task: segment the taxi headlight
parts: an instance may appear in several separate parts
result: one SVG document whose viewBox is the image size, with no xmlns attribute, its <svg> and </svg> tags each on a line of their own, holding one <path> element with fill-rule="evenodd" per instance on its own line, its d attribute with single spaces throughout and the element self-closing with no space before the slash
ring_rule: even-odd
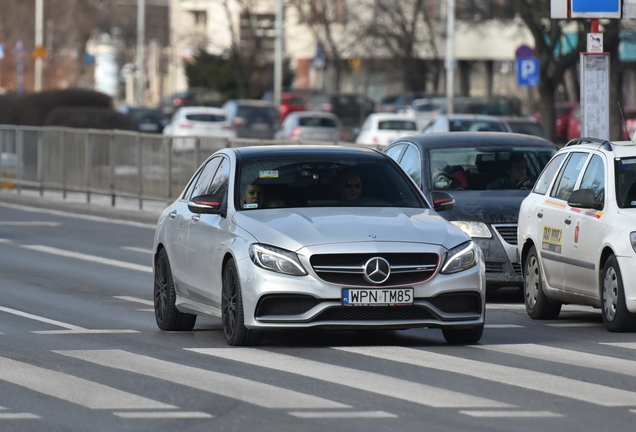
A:
<svg viewBox="0 0 636 432">
<path fill-rule="evenodd" d="M 630 241 L 633 249 L 636 253 L 636 232 L 631 232 L 630 235 Z"/>
<path fill-rule="evenodd" d="M 264 269 L 276 272 L 290 275 L 301 276 L 306 275 L 307 273 L 300 262 L 296 253 L 264 244 L 252 244 L 249 248 L 250 259 L 258 266 Z"/>
<path fill-rule="evenodd" d="M 459 228 L 467 234 L 472 238 L 490 238 L 493 236 L 485 223 L 479 222 L 455 221 L 451 221 L 451 223 Z"/>
<path fill-rule="evenodd" d="M 475 245 L 471 240 L 458 246 L 448 251 L 441 271 L 442 274 L 450 274 L 455 273 L 474 267 L 478 261 L 478 253 Z"/>
</svg>

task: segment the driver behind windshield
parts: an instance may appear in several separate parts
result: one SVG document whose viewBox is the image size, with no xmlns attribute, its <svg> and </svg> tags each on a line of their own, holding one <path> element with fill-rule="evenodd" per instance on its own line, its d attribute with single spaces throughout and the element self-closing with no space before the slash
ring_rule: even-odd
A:
<svg viewBox="0 0 636 432">
<path fill-rule="evenodd" d="M 508 162 L 506 168 L 506 175 L 496 179 L 487 185 L 487 189 L 508 189 L 519 188 L 532 185 L 531 179 L 528 179 L 526 163 L 525 159 L 522 154 L 512 154 Z M 525 178 L 526 182 L 522 182 Z"/>
</svg>

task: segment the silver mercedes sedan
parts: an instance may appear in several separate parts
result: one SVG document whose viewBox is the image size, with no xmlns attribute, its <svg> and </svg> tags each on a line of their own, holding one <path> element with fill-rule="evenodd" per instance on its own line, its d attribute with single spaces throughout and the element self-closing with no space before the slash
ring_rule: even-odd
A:
<svg viewBox="0 0 636 432">
<path fill-rule="evenodd" d="M 353 329 L 404 329 L 418 327 L 440 328 L 448 343 L 470 344 L 478 342 L 483 334 L 485 311 L 485 271 L 482 253 L 468 235 L 439 216 L 435 211 L 448 210 L 455 202 L 447 192 L 435 191 L 429 203 L 406 173 L 387 155 L 372 149 L 329 146 L 263 146 L 220 150 L 208 158 L 196 172 L 180 196 L 160 215 L 154 239 L 154 303 L 157 326 L 163 331 L 190 331 L 199 315 L 220 318 L 228 345 L 258 345 L 265 331 L 298 328 Z"/>
</svg>

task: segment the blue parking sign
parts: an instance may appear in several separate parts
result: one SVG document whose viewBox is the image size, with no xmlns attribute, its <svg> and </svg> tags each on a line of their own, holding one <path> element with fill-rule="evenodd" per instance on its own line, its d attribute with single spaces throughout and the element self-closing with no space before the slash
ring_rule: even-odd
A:
<svg viewBox="0 0 636 432">
<path fill-rule="evenodd" d="M 540 73 L 539 60 L 534 57 L 532 58 L 526 58 L 517 60 L 516 65 L 517 69 L 518 86 L 538 86 L 540 81 Z"/>
</svg>

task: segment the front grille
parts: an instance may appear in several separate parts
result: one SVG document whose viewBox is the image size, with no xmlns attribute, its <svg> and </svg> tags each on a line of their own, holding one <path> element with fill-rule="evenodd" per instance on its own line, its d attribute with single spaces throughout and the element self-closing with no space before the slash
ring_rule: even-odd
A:
<svg viewBox="0 0 636 432">
<path fill-rule="evenodd" d="M 255 312 L 255 317 L 272 316 L 300 315 L 308 311 L 321 302 L 322 301 L 312 296 L 304 295 L 285 295 L 268 295 L 260 299 Z"/>
<path fill-rule="evenodd" d="M 522 276 L 522 268 L 520 264 L 518 263 L 512 263 L 513 268 L 516 275 L 521 276 Z"/>
<path fill-rule="evenodd" d="M 315 317 L 311 322 L 324 321 L 399 321 L 422 320 L 437 320 L 439 318 L 426 308 L 419 306 L 367 306 L 363 307 L 347 306 L 340 306 L 327 309 Z"/>
<path fill-rule="evenodd" d="M 430 303 L 436 307 L 441 311 L 447 313 L 480 313 L 481 309 L 481 300 L 478 294 L 472 293 L 447 293 L 449 294 L 444 294 L 428 299 Z"/>
<path fill-rule="evenodd" d="M 371 253 L 369 254 L 334 254 L 314 255 L 309 259 L 313 269 L 321 279 L 327 282 L 343 285 L 372 286 L 386 286 L 411 284 L 425 281 L 432 277 L 436 270 L 439 262 L 438 255 L 433 253 Z M 370 259 L 376 257 L 381 257 L 388 261 L 391 267 L 390 277 L 384 283 L 376 284 L 366 281 L 363 276 L 365 263 Z"/>
<path fill-rule="evenodd" d="M 505 225 L 492 225 L 497 231 L 506 243 L 513 245 L 517 245 L 518 242 L 517 237 L 517 224 L 507 224 Z"/>
<path fill-rule="evenodd" d="M 504 271 L 503 267 L 503 263 L 499 262 L 485 262 L 485 269 L 486 273 L 503 273 Z"/>
</svg>

